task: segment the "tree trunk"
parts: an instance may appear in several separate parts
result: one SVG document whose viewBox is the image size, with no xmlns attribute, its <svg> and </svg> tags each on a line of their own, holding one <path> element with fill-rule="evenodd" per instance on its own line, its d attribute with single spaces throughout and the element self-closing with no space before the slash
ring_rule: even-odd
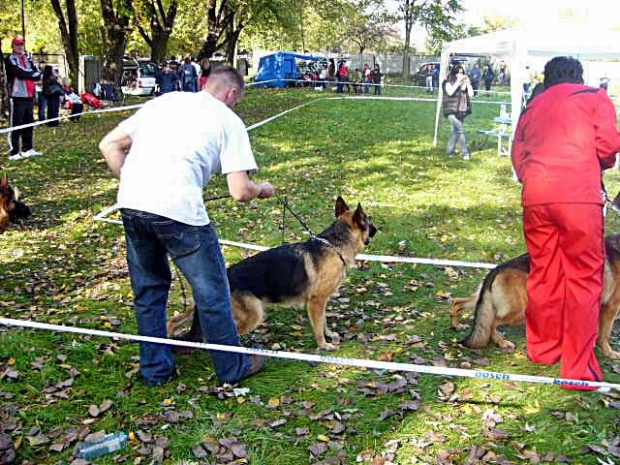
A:
<svg viewBox="0 0 620 465">
<path fill-rule="evenodd" d="M 51 0 L 52 7 L 58 20 L 61 37 L 65 54 L 69 67 L 69 76 L 74 86 L 77 90 L 79 74 L 79 60 L 78 37 L 78 21 L 75 0 L 66 0 L 66 19 L 59 0 Z"/>
<path fill-rule="evenodd" d="M 411 33 L 415 18 L 415 13 L 414 6 L 416 0 L 400 0 L 400 6 L 404 21 L 405 21 L 405 40 L 403 50 L 403 60 L 402 79 L 405 84 L 410 79 L 410 62 L 409 57 L 410 51 Z"/>
<path fill-rule="evenodd" d="M 166 60 L 167 54 L 167 48 L 170 36 L 172 31 L 160 30 L 154 30 L 151 48 L 151 60 L 157 63 L 160 63 Z"/>
<path fill-rule="evenodd" d="M 405 35 L 405 41 L 403 51 L 403 62 L 402 77 L 403 83 L 407 83 L 410 75 L 409 62 L 410 45 L 411 35 L 411 30 L 406 28 Z"/>
<path fill-rule="evenodd" d="M 236 56 L 237 46 L 239 38 L 244 26 L 245 25 L 241 22 L 235 26 L 234 15 L 233 19 L 230 24 L 225 40 L 227 56 L 227 61 L 231 66 L 236 67 Z"/>
<path fill-rule="evenodd" d="M 198 59 L 209 58 L 221 47 L 225 45 L 227 41 L 225 35 L 229 25 L 233 18 L 234 12 L 230 6 L 229 0 L 221 0 L 220 8 L 217 7 L 217 0 L 208 0 L 207 6 L 208 28 L 208 33 L 204 42 L 198 54 Z"/>
<path fill-rule="evenodd" d="M 153 1 L 146 4 L 146 9 L 150 27 L 150 34 L 142 26 L 138 24 L 138 28 L 141 35 L 151 50 L 151 60 L 158 63 L 165 61 L 167 54 L 167 48 L 170 36 L 171 36 L 178 8 L 178 0 L 173 0 L 167 12 L 161 0 L 156 0 L 156 5 Z"/>
<path fill-rule="evenodd" d="M 132 5 L 131 0 L 124 0 L 123 4 L 115 12 L 113 4 L 113 0 L 100 0 L 104 25 L 103 30 L 103 73 L 102 71 L 103 78 L 110 82 L 117 90 L 120 84 L 120 79 L 122 71 L 122 64 L 125 51 L 130 21 L 130 14 L 132 10 Z"/>
</svg>

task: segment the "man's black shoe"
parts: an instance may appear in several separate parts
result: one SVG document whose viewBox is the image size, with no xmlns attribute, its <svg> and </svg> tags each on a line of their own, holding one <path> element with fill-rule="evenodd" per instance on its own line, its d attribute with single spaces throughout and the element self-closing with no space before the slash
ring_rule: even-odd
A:
<svg viewBox="0 0 620 465">
<path fill-rule="evenodd" d="M 249 355 L 250 366 L 246 372 L 241 379 L 242 380 L 246 379 L 252 376 L 257 373 L 263 368 L 265 357 L 260 355 L 256 355 L 252 354 L 253 355 Z"/>
</svg>

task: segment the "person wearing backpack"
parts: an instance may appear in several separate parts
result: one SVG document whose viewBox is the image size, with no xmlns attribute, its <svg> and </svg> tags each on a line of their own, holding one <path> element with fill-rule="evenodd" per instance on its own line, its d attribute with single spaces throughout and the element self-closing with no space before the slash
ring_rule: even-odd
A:
<svg viewBox="0 0 620 465">
<path fill-rule="evenodd" d="M 58 79 L 58 76 L 55 74 L 51 65 L 46 65 L 43 71 L 42 84 L 42 92 L 46 99 L 47 113 L 47 120 L 54 120 L 44 123 L 48 126 L 53 127 L 59 126 L 58 115 L 59 117 L 60 99 L 64 94 L 64 91 Z"/>
<path fill-rule="evenodd" d="M 461 153 L 465 161 L 471 159 L 466 144 L 464 121 L 471 112 L 471 99 L 473 96 L 473 88 L 469 79 L 462 65 L 455 65 L 450 71 L 449 75 L 443 83 L 443 108 L 444 114 L 452 124 L 452 128 L 447 147 L 447 156 L 453 156 L 458 141 L 461 147 Z"/>
</svg>

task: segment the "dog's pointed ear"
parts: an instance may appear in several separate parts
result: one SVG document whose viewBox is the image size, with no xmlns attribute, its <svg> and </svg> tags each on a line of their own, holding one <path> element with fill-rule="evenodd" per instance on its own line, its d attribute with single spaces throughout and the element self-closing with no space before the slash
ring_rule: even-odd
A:
<svg viewBox="0 0 620 465">
<path fill-rule="evenodd" d="M 335 206 L 335 217 L 338 218 L 347 211 L 349 210 L 349 207 L 341 196 L 338 196 Z"/>
<path fill-rule="evenodd" d="M 353 216 L 353 221 L 362 227 L 365 227 L 365 218 L 366 216 L 360 203 L 359 202 Z"/>
<path fill-rule="evenodd" d="M 6 172 L 4 172 L 2 177 L 0 180 L 0 188 L 7 188 L 8 186 L 8 176 Z"/>
</svg>

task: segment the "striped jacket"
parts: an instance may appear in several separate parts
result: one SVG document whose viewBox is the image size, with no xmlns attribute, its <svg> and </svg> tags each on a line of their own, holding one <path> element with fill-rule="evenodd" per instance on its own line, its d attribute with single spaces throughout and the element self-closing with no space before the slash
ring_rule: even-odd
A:
<svg viewBox="0 0 620 465">
<path fill-rule="evenodd" d="M 9 97 L 22 98 L 34 98 L 36 90 L 34 82 L 41 79 L 41 73 L 35 66 L 30 58 L 26 56 L 26 67 L 21 63 L 19 56 L 15 54 L 10 54 L 5 60 Z"/>
</svg>

